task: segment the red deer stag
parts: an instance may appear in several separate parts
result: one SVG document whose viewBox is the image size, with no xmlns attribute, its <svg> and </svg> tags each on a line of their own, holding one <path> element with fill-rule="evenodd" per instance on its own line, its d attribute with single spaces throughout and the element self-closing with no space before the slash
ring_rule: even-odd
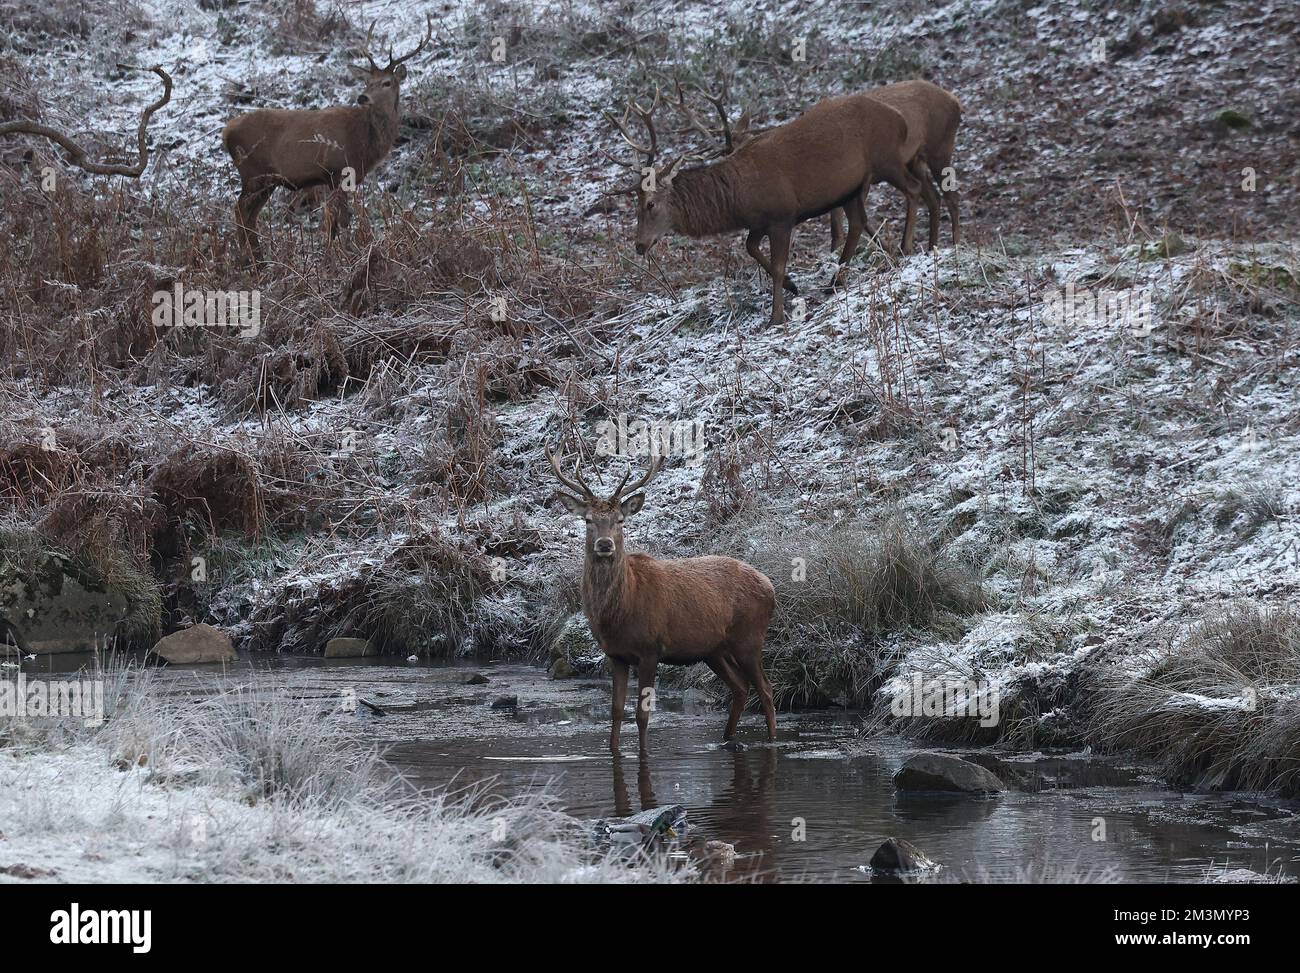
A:
<svg viewBox="0 0 1300 973">
<path fill-rule="evenodd" d="M 773 300 L 771 323 L 779 326 L 784 320 L 783 289 L 795 289 L 785 274 L 793 226 L 843 206 L 848 217 L 848 232 L 832 287 L 842 283 L 866 222 L 864 200 L 871 184 L 884 180 L 912 198 L 921 193 L 920 183 L 911 173 L 903 150 L 908 137 L 906 121 L 895 109 L 860 94 L 825 99 L 795 119 L 766 132 L 712 164 L 684 169 L 685 154 L 664 166 L 653 169 L 658 148 L 653 115 L 661 99 L 657 88 L 653 105 L 648 110 L 635 103 L 630 105 L 648 129 L 649 145 L 638 144 L 628 129 L 628 111 L 621 120 L 609 115 L 627 142 L 646 158 L 641 168 L 646 176 L 629 189 L 637 194 L 636 252 L 643 255 L 666 233 L 674 231 L 697 237 L 747 230 L 746 250 L 772 278 Z M 770 242 L 770 262 L 759 247 L 765 236 Z"/>
<path fill-rule="evenodd" d="M 640 492 L 659 471 L 662 460 L 653 460 L 646 475 L 627 487 L 628 473 L 607 500 L 598 498 L 575 469 L 573 478 L 566 477 L 548 445 L 545 451 L 557 480 L 570 493 L 556 492 L 564 505 L 587 522 L 582 602 L 591 630 L 609 661 L 613 676 L 611 751 L 618 751 L 630 667 L 637 669 L 639 695 L 636 710 L 641 755 L 646 754 L 648 727 L 658 664 L 687 665 L 703 662 L 730 687 L 733 699 L 723 739 L 732 738 L 752 688 L 757 691 L 766 718 L 769 740 L 775 740 L 776 724 L 772 690 L 762 667 L 766 631 L 775 607 L 775 590 L 768 577 L 737 559 L 717 556 L 662 560 L 639 553 L 624 553 L 623 520 L 641 510 L 646 496 Z"/>
<path fill-rule="evenodd" d="M 680 135 L 696 132 L 708 139 L 721 138 L 723 143 L 716 157 L 724 157 L 754 139 L 764 135 L 772 129 L 753 130 L 752 117 L 748 109 L 743 110 L 735 122 L 731 121 L 727 113 L 728 89 L 724 80 L 719 94 L 713 94 L 699 85 L 695 85 L 701 96 L 713 106 L 721 122 L 720 126 L 715 128 L 701 119 L 688 102 L 681 82 L 676 80 L 677 100 L 676 106 L 686 121 L 686 125 L 676 131 Z M 845 235 L 840 219 L 846 214 L 841 206 L 829 211 L 828 220 L 831 235 L 830 244 L 832 251 L 840 249 Z M 787 289 L 797 294 L 792 281 Z M 869 236 L 875 236 L 874 231 L 868 226 Z"/>
<path fill-rule="evenodd" d="M 395 58 L 390 47 L 388 65 L 380 68 L 368 50 L 374 27 L 372 23 L 363 52 L 369 66 L 349 65 L 349 70 L 365 83 L 355 105 L 312 110 L 260 109 L 237 116 L 225 125 L 222 142 L 234 161 L 243 185 L 234 211 L 239 240 L 255 261 L 260 259 L 260 243 L 256 228 L 257 215 L 278 187 L 300 190 L 324 187 L 333 190 L 326 215 L 331 235 L 350 218 L 350 211 L 339 190 L 353 188 L 388 155 L 396 139 L 400 116 L 398 107 L 400 86 L 407 73 L 404 63 L 422 52 L 432 38 L 432 18 L 426 17 L 426 36 L 412 52 Z"/>
<path fill-rule="evenodd" d="M 944 170 L 951 166 L 956 132 L 961 116 L 960 102 L 945 90 L 927 81 L 917 80 L 888 85 L 864 93 L 900 111 L 908 125 L 909 138 L 904 153 L 912 159 L 910 169 L 920 183 L 930 218 L 929 246 L 933 250 L 938 244 L 939 201 L 931 181 L 937 182 L 943 192 L 953 229 L 954 247 L 960 242 L 957 190 L 942 190 L 945 180 Z M 753 139 L 765 136 L 771 129 L 752 131 L 750 113 L 745 110 L 734 124 L 729 120 L 726 110 L 726 86 L 717 96 L 696 85 L 703 98 L 712 104 L 722 123 L 717 129 L 703 121 L 687 102 L 682 86 L 677 83 L 677 107 L 688 123 L 678 133 L 697 132 L 707 137 L 722 137 L 726 155 Z M 914 251 L 915 201 L 910 198 L 903 231 L 902 250 L 905 254 Z M 838 208 L 829 213 L 832 249 L 839 249 L 844 236 L 841 220 L 843 210 Z M 865 230 L 870 238 L 877 235 L 869 220 Z"/>
</svg>

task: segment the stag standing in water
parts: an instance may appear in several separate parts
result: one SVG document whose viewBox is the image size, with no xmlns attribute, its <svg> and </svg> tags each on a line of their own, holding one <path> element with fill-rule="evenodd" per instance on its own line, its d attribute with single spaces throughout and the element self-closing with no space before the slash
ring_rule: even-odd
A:
<svg viewBox="0 0 1300 973">
<path fill-rule="evenodd" d="M 417 47 L 409 53 L 395 58 L 390 47 L 387 66 L 380 68 L 368 50 L 374 27 L 373 23 L 363 50 L 369 66 L 349 65 L 349 70 L 365 83 L 355 105 L 312 110 L 261 109 L 238 116 L 226 124 L 222 142 L 234 161 L 243 185 L 234 211 L 238 238 L 256 260 L 261 260 L 260 245 L 256 227 L 257 215 L 278 187 L 300 190 L 322 187 L 333 191 L 327 205 L 326 219 L 332 235 L 350 219 L 350 211 L 339 190 L 353 188 L 388 155 L 396 139 L 400 116 L 398 106 L 400 86 L 408 72 L 403 64 L 424 50 L 432 36 L 432 18 L 426 18 L 427 32 Z"/>
<path fill-rule="evenodd" d="M 684 559 L 656 559 L 645 554 L 624 552 L 623 520 L 641 510 L 646 496 L 639 491 L 658 473 L 662 461 L 656 458 L 642 479 L 627 487 L 628 473 L 608 499 L 599 499 L 576 472 L 567 478 L 549 447 L 545 451 L 555 476 L 568 493 L 556 492 L 568 510 L 585 518 L 586 546 L 581 600 L 591 630 L 609 661 L 613 677 L 611 751 L 618 752 L 630 668 L 636 667 L 638 680 L 637 720 L 641 755 L 647 754 L 647 735 L 658 664 L 687 665 L 703 662 L 729 686 L 733 697 L 723 740 L 732 738 L 752 688 L 758 693 L 766 719 L 769 740 L 775 740 L 776 722 L 772 689 L 761 665 L 765 636 L 776 603 L 772 581 L 751 566 L 731 557 L 709 556 Z"/>
</svg>

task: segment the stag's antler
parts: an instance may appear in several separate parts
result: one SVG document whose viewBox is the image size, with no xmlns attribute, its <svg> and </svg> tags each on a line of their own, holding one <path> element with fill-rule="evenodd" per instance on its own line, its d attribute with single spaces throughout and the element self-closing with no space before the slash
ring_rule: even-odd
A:
<svg viewBox="0 0 1300 973">
<path fill-rule="evenodd" d="M 618 503 L 623 496 L 633 494 L 647 485 L 650 481 L 662 469 L 663 461 L 663 456 L 654 456 L 651 461 L 648 471 L 633 485 L 624 489 L 631 472 L 630 470 L 626 473 L 609 499 L 611 504 Z"/>
<path fill-rule="evenodd" d="M 388 45 L 388 62 L 387 67 L 381 69 L 371 53 L 371 49 L 376 21 L 373 21 L 367 31 L 366 39 L 362 47 L 362 52 L 366 58 L 372 71 L 391 71 L 404 62 L 418 55 L 427 45 L 431 40 L 433 28 L 431 15 L 426 14 L 426 34 L 417 47 L 407 54 L 394 58 L 392 44 Z"/>
<path fill-rule="evenodd" d="M 631 102 L 626 106 L 621 119 L 606 110 L 605 115 L 619 130 L 625 141 L 637 152 L 645 156 L 644 167 L 653 165 L 657 151 L 657 134 L 654 126 L 653 115 L 661 103 L 660 87 L 656 84 L 654 99 L 648 111 L 637 102 Z M 642 144 L 633 137 L 628 127 L 629 115 L 634 111 L 646 126 L 650 140 L 649 145 Z"/>
<path fill-rule="evenodd" d="M 377 73 L 381 70 L 379 66 L 375 61 L 370 50 L 374 31 L 377 21 L 372 21 L 367 31 L 366 39 L 362 47 L 362 52 L 366 58 L 372 71 Z"/>
<path fill-rule="evenodd" d="M 162 78 L 164 88 L 162 96 L 144 110 L 137 131 L 138 160 L 135 164 L 109 163 L 99 163 L 89 160 L 85 149 L 66 134 L 52 127 L 25 119 L 21 119 L 0 124 L 0 136 L 21 133 L 40 135 L 62 146 L 71 156 L 70 162 L 89 173 L 100 175 L 119 175 L 138 179 L 143 173 L 148 161 L 148 152 L 146 140 L 146 129 L 153 114 L 169 102 L 172 91 L 172 78 L 160 65 L 148 69 Z M 129 65 L 117 65 L 121 68 L 129 68 Z"/>
<path fill-rule="evenodd" d="M 595 502 L 597 498 L 594 493 L 580 477 L 581 460 L 576 464 L 573 479 L 567 478 L 561 470 L 559 458 L 552 453 L 550 446 L 546 444 L 543 449 L 556 477 L 565 488 L 587 502 Z"/>
<path fill-rule="evenodd" d="M 389 47 L 389 63 L 386 69 L 390 71 L 399 65 L 421 53 L 431 40 L 432 36 L 433 28 L 431 15 L 426 14 L 426 32 L 424 37 L 416 48 L 407 54 L 394 59 L 391 44 Z"/>
<path fill-rule="evenodd" d="M 718 95 L 711 93 L 698 84 L 693 86 L 703 97 L 713 105 L 721 122 L 721 127 L 712 127 L 703 121 L 686 100 L 686 93 L 680 81 L 675 82 L 678 94 L 677 105 L 688 124 L 678 131 L 682 133 L 695 131 L 710 139 L 721 137 L 723 142 L 722 153 L 729 154 L 735 150 L 742 135 L 748 135 L 749 115 L 747 110 L 743 112 L 734 125 L 727 114 L 727 104 L 729 100 L 728 86 L 724 78 Z"/>
</svg>

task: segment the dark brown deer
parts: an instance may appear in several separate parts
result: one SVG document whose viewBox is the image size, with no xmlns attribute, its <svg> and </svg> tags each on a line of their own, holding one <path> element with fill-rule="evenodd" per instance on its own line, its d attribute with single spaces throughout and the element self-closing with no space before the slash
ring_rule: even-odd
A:
<svg viewBox="0 0 1300 973">
<path fill-rule="evenodd" d="M 709 139 L 719 138 L 723 141 L 716 157 L 729 155 L 753 139 L 764 135 L 772 129 L 753 129 L 751 112 L 745 108 L 734 122 L 729 117 L 727 108 L 728 98 L 728 88 L 724 80 L 719 91 L 716 95 L 699 85 L 695 86 L 701 96 L 713 106 L 720 120 L 719 127 L 713 127 L 703 120 L 690 105 L 681 82 L 677 80 L 675 84 L 677 93 L 676 107 L 686 120 L 686 126 L 677 130 L 677 134 L 698 133 Z M 833 251 L 841 248 L 844 238 L 844 230 L 840 222 L 845 215 L 843 207 L 836 207 L 827 214 L 830 231 L 830 247 Z M 874 236 L 876 232 L 867 226 L 868 236 Z M 791 281 L 788 290 L 798 293 Z"/>
<path fill-rule="evenodd" d="M 662 467 L 657 457 L 642 478 L 627 487 L 628 473 L 608 499 L 599 499 L 576 472 L 567 478 L 548 445 L 545 451 L 555 476 L 568 493 L 556 492 L 567 509 L 584 517 L 587 531 L 581 603 L 593 634 L 609 661 L 613 677 L 611 751 L 618 752 L 630 668 L 637 669 L 639 698 L 636 707 L 640 753 L 647 754 L 647 735 L 658 664 L 687 665 L 703 662 L 731 688 L 732 700 L 723 740 L 732 738 L 752 688 L 758 693 L 767 723 L 769 741 L 775 739 L 776 719 L 771 686 L 763 670 L 762 657 L 766 633 L 776 603 L 772 581 L 751 566 L 733 558 L 716 556 L 663 560 L 639 553 L 627 554 L 624 548 L 623 520 L 643 509 L 644 488 Z"/>
<path fill-rule="evenodd" d="M 906 120 L 894 108 L 860 94 L 827 99 L 791 121 L 767 131 L 713 164 L 684 169 L 685 155 L 654 169 L 658 143 L 652 116 L 660 101 L 657 88 L 654 102 L 648 111 L 637 104 L 630 105 L 648 129 L 649 145 L 638 144 L 629 131 L 627 110 L 621 119 L 611 117 L 629 144 L 645 157 L 642 179 L 629 189 L 637 194 L 636 252 L 643 255 L 666 233 L 674 231 L 697 237 L 747 230 L 746 250 L 772 278 L 773 296 L 771 323 L 778 326 L 784 319 L 783 290 L 795 288 L 785 275 L 793 226 L 843 206 L 848 218 L 848 234 L 831 287 L 842 284 L 866 222 L 865 195 L 873 182 L 886 181 L 910 197 L 920 196 L 921 184 L 910 172 L 904 150 L 908 137 Z M 759 249 L 763 238 L 769 239 L 770 261 Z"/>
<path fill-rule="evenodd" d="M 373 23 L 363 50 L 369 66 L 349 65 L 349 70 L 365 84 L 354 105 L 312 110 L 260 109 L 234 117 L 223 129 L 223 144 L 234 161 L 242 181 L 241 192 L 234 210 L 238 239 L 256 261 L 261 257 L 256 224 L 258 214 L 278 187 L 307 191 L 321 186 L 332 191 L 325 216 L 331 236 L 351 218 L 341 190 L 353 189 L 389 154 L 398 133 L 400 86 L 408 73 L 404 63 L 423 51 L 432 37 L 432 18 L 426 18 L 427 30 L 419 45 L 409 53 L 395 58 L 390 47 L 387 66 L 380 68 L 369 51 Z"/>
</svg>

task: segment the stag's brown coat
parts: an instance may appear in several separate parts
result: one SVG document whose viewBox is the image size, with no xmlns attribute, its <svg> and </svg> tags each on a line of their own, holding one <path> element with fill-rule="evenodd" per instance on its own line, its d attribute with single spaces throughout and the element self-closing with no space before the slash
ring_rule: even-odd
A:
<svg viewBox="0 0 1300 973">
<path fill-rule="evenodd" d="M 945 170 L 952 165 L 956 132 L 961 120 L 961 105 L 957 98 L 937 85 L 921 79 L 888 85 L 866 92 L 868 96 L 897 110 L 906 120 L 909 133 L 905 153 L 912 162 L 912 171 L 920 182 L 929 213 L 929 244 L 931 249 L 937 246 L 939 233 L 938 199 L 930 182 L 931 178 L 940 185 L 951 223 L 954 247 L 960 240 L 958 208 L 959 196 L 957 189 L 945 189 Z M 903 252 L 911 252 L 916 214 L 916 200 L 909 197 L 904 233 Z"/>
</svg>

